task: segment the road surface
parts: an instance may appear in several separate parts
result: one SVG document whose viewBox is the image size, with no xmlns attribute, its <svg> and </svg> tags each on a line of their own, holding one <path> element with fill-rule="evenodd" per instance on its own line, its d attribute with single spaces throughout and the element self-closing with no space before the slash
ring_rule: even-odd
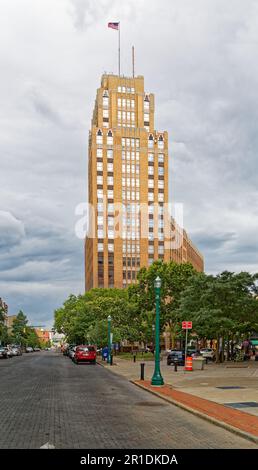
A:
<svg viewBox="0 0 258 470">
<path fill-rule="evenodd" d="M 70 359 L 52 351 L 43 351 L 38 353 L 24 354 L 20 357 L 0 361 L 0 420 L 1 424 L 0 449 L 26 449 L 39 448 L 47 444 L 56 448 L 84 449 L 91 448 L 151 449 L 160 448 L 167 449 L 202 448 L 258 448 L 258 446 L 221 428 L 209 423 L 154 396 L 138 388 L 124 379 L 98 365 L 75 365 Z"/>
</svg>

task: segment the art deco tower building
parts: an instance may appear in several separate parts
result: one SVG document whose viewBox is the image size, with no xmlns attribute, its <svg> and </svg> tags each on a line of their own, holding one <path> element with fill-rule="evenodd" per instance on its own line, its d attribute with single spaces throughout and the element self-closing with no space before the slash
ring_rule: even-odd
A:
<svg viewBox="0 0 258 470">
<path fill-rule="evenodd" d="M 89 140 L 88 175 L 88 201 L 92 208 L 89 219 L 89 228 L 85 244 L 85 270 L 86 290 L 95 287 L 125 287 L 136 280 L 138 270 L 142 267 L 150 265 L 154 260 L 161 259 L 165 261 L 173 260 L 179 263 L 191 262 L 198 271 L 203 271 L 203 257 L 191 242 L 184 230 L 180 229 L 172 218 L 166 216 L 166 206 L 168 202 L 168 135 L 166 131 L 159 132 L 154 129 L 154 114 L 155 108 L 154 95 L 144 91 L 144 79 L 141 75 L 134 78 L 108 74 L 102 76 L 101 85 L 97 92 Z"/>
</svg>

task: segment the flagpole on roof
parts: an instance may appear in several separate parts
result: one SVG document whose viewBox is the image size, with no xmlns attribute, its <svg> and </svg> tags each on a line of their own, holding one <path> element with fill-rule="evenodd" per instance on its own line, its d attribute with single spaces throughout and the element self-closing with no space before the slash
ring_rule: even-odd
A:
<svg viewBox="0 0 258 470">
<path fill-rule="evenodd" d="M 118 66 L 119 78 L 120 76 L 120 23 L 119 21 L 118 30 L 118 34 L 119 32 L 118 39 Z"/>
</svg>

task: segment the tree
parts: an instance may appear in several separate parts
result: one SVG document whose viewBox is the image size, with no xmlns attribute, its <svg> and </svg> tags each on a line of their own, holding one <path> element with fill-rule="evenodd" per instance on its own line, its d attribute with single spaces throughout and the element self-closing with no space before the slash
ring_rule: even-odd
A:
<svg viewBox="0 0 258 470">
<path fill-rule="evenodd" d="M 133 303 L 129 302 L 126 290 L 114 289 L 93 289 L 82 296 L 71 296 L 64 302 L 63 307 L 55 311 L 55 329 L 59 332 L 63 332 L 66 336 L 69 343 L 83 343 L 91 341 L 100 346 L 107 343 L 107 318 L 110 314 L 112 318 L 112 325 L 113 341 L 120 341 L 124 339 L 135 340 L 140 336 L 138 327 L 139 321 L 137 311 Z"/>
<path fill-rule="evenodd" d="M 181 320 L 187 315 L 189 319 L 193 321 L 193 329 L 201 338 L 210 339 L 216 338 L 217 342 L 217 353 L 216 358 L 217 362 L 224 360 L 224 343 L 226 338 L 229 346 L 230 337 L 232 342 L 235 335 L 241 330 L 247 333 L 251 328 L 255 329 L 258 325 L 258 303 L 256 299 L 257 291 L 256 280 L 258 276 L 243 272 L 237 274 L 226 271 L 216 276 L 208 275 L 203 273 L 193 276 L 189 284 L 181 294 L 180 307 Z"/>
<path fill-rule="evenodd" d="M 167 263 L 160 261 L 156 261 L 148 268 L 141 268 L 137 277 L 138 283 L 129 287 L 128 290 L 129 299 L 136 303 L 141 314 L 142 318 L 148 319 L 148 325 L 147 330 L 149 335 L 151 331 L 151 327 L 154 320 L 155 304 L 155 298 L 154 281 L 158 275 L 162 280 L 160 302 L 160 320 L 161 328 L 168 327 L 170 331 L 172 342 L 172 347 L 174 347 L 176 335 L 178 331 L 178 311 L 180 303 L 180 297 L 192 277 L 196 272 L 190 263 L 178 264 L 172 261 Z"/>
<path fill-rule="evenodd" d="M 23 345 L 27 344 L 26 343 L 26 326 L 28 322 L 26 315 L 21 311 L 20 310 L 13 322 L 12 331 L 12 335 L 14 339 L 14 342 Z"/>
</svg>

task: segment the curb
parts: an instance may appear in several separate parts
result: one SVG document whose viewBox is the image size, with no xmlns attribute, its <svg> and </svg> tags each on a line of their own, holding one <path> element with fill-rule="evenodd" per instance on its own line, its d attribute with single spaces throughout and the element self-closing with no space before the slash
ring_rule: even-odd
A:
<svg viewBox="0 0 258 470">
<path fill-rule="evenodd" d="M 155 391 L 151 390 L 143 385 L 135 381 L 130 380 L 131 383 L 146 391 L 147 391 L 155 396 L 157 396 L 167 402 L 176 406 L 197 416 L 213 424 L 223 428 L 235 434 L 248 440 L 258 444 L 258 435 L 257 437 L 240 429 L 230 425 L 229 424 L 212 417 L 194 409 L 172 398 L 165 397 L 165 396 Z"/>
</svg>

